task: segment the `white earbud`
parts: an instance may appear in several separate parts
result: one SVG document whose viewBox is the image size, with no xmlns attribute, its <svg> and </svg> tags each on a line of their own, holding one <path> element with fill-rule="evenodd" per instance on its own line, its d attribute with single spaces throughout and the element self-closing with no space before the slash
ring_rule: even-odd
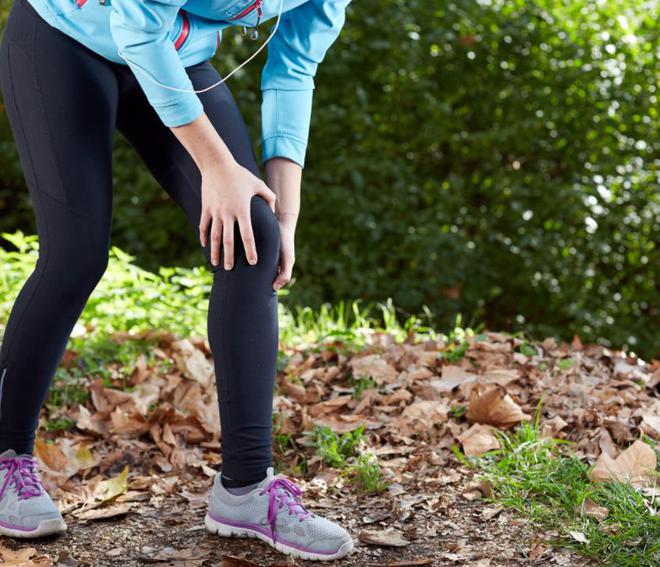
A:
<svg viewBox="0 0 660 567">
<path fill-rule="evenodd" d="M 132 63 L 137 66 L 150 81 L 157 85 L 170 90 L 178 92 L 191 93 L 203 93 L 220 85 L 255 57 L 268 43 L 277 31 L 281 18 L 283 7 L 283 0 L 280 1 L 277 20 L 271 33 L 265 42 L 248 58 L 242 63 L 234 69 L 227 75 L 219 81 L 203 89 L 198 90 L 190 89 L 182 89 L 166 85 L 161 83 L 151 76 L 150 72 L 143 67 L 133 62 Z M 128 61 L 121 52 L 119 49 L 118 53 L 124 60 Z"/>
</svg>

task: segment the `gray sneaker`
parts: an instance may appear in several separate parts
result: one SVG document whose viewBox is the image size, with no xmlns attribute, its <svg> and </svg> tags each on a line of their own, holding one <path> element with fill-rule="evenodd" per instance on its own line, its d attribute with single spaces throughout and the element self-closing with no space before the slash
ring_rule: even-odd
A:
<svg viewBox="0 0 660 567">
<path fill-rule="evenodd" d="M 343 557 L 353 550 L 354 543 L 349 533 L 342 527 L 305 509 L 301 497 L 302 490 L 284 475 L 274 475 L 273 467 L 268 467 L 266 476 L 253 491 L 243 495 L 232 494 L 222 485 L 220 473 L 215 476 L 213 488 L 210 495 L 208 511 L 204 521 L 208 531 L 226 537 L 234 536 L 258 538 L 285 554 L 307 560 L 333 560 Z"/>
<path fill-rule="evenodd" d="M 63 532 L 67 527 L 61 514 L 43 487 L 37 472 L 37 461 L 33 456 L 25 454 L 18 455 L 12 448 L 0 454 L 0 534 L 17 538 L 27 538 L 38 537 Z"/>
</svg>

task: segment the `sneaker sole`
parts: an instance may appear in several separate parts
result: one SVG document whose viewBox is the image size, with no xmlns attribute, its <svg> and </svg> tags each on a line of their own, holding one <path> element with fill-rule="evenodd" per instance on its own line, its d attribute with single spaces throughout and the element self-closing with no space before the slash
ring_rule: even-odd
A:
<svg viewBox="0 0 660 567">
<path fill-rule="evenodd" d="M 41 537 L 64 532 L 67 530 L 67 526 L 63 519 L 56 519 L 41 520 L 37 528 L 31 529 L 27 529 L 9 525 L 9 524 L 0 523 L 0 534 L 6 536 L 17 538 L 30 538 Z"/>
<path fill-rule="evenodd" d="M 256 530 L 245 527 L 239 527 L 226 524 L 215 520 L 207 514 L 204 521 L 206 529 L 212 533 L 224 537 L 246 537 L 259 539 L 285 554 L 302 559 L 309 560 L 317 560 L 321 561 L 338 559 L 344 557 L 353 550 L 354 544 L 352 540 L 344 543 L 335 553 L 329 554 L 321 554 L 310 551 L 305 551 L 280 542 L 273 541 L 270 537 Z"/>
</svg>

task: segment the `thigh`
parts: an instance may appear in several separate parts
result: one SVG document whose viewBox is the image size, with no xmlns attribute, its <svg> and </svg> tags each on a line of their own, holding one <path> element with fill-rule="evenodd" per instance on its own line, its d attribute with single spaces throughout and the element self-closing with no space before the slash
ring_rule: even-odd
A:
<svg viewBox="0 0 660 567">
<path fill-rule="evenodd" d="M 201 175 L 194 161 L 169 128 L 163 125 L 155 111 L 149 103 L 136 81 L 134 87 L 124 92 L 120 97 L 117 124 L 118 129 L 137 151 L 157 181 L 184 211 L 193 230 L 197 232 L 201 214 Z M 246 125 L 239 108 L 227 84 L 223 84 L 199 95 L 209 119 L 237 162 L 248 169 L 256 176 L 260 176 L 258 164 Z M 200 89 L 218 81 L 220 77 L 216 69 L 208 62 L 186 68 L 194 88 Z M 216 269 L 210 263 L 210 250 L 208 246 L 204 250 L 208 267 Z"/>
<path fill-rule="evenodd" d="M 74 222 L 70 217 L 93 220 L 79 223 L 85 232 L 80 236 L 105 238 L 110 223 L 112 195 L 112 145 L 116 119 L 117 91 L 116 78 L 111 65 L 71 38 L 47 24 L 25 0 L 15 0 L 6 27 L 0 52 L 0 84 L 10 126 L 15 139 L 23 172 L 35 207 L 49 207 L 48 212 L 37 216 L 40 236 L 46 224 L 60 235 L 58 222 Z M 73 227 L 67 226 L 67 232 L 75 231 Z"/>
</svg>

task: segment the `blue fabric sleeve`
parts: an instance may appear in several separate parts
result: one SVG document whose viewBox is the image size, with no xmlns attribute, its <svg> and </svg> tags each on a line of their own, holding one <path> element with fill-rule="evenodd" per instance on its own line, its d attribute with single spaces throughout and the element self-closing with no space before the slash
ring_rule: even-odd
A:
<svg viewBox="0 0 660 567">
<path fill-rule="evenodd" d="M 337 38 L 345 22 L 345 12 L 350 0 L 310 0 L 283 14 L 277 31 L 268 44 L 268 57 L 261 74 L 262 103 L 261 107 L 262 127 L 262 163 L 275 156 L 287 157 L 304 167 L 311 119 L 314 81 L 318 65 L 322 62 L 327 51 Z"/>
<path fill-rule="evenodd" d="M 169 127 L 174 127 L 188 124 L 202 114 L 203 106 L 198 96 L 194 93 L 179 92 L 158 85 L 149 80 L 145 73 L 158 82 L 178 89 L 194 90 L 169 33 L 173 26 L 179 10 L 186 0 L 119 0 L 111 3 L 110 26 L 111 34 L 121 56 L 131 68 L 151 104 L 164 124 Z"/>
</svg>

